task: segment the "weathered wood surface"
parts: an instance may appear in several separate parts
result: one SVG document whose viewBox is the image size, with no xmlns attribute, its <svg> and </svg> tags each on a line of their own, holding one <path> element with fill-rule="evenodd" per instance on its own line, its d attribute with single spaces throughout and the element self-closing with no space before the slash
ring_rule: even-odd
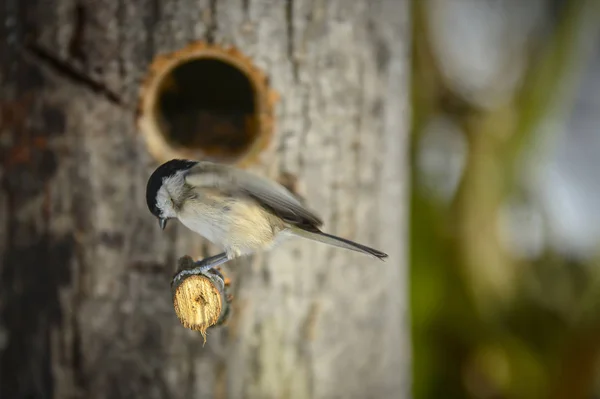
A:
<svg viewBox="0 0 600 399">
<path fill-rule="evenodd" d="M 3 0 L 0 4 L 0 384 L 0 398 L 310 398 L 407 398 L 410 388 L 406 271 L 407 172 L 408 86 L 408 0 L 165 0 Z M 134 111 L 139 84 L 152 57 L 199 39 L 236 45 L 270 75 L 271 84 L 280 94 L 274 144 L 256 169 L 275 178 L 283 171 L 298 176 L 303 197 L 324 217 L 326 230 L 384 250 L 391 256 L 385 264 L 364 256 L 303 241 L 288 242 L 274 252 L 234 263 L 229 268 L 236 283 L 234 319 L 228 327 L 210 332 L 204 348 L 201 335 L 182 328 L 174 313 L 168 284 L 180 255 L 202 255 L 201 241 L 175 222 L 163 233 L 147 211 L 144 198 L 146 180 L 155 166 L 135 125 Z"/>
</svg>

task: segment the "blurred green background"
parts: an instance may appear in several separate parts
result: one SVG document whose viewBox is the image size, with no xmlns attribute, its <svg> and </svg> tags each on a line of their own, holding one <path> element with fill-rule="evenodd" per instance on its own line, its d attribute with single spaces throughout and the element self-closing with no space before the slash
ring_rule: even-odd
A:
<svg viewBox="0 0 600 399">
<path fill-rule="evenodd" d="M 413 29 L 411 173 L 411 303 L 415 398 L 600 398 L 600 160 L 600 1 L 592 0 L 413 0 Z"/>
</svg>

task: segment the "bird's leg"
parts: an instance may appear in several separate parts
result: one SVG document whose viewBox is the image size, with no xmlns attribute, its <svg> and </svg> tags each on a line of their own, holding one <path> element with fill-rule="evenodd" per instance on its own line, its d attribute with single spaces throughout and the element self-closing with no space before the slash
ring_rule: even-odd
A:
<svg viewBox="0 0 600 399">
<path fill-rule="evenodd" d="M 203 274 L 209 270 L 226 262 L 230 259 L 224 251 L 223 253 L 203 259 L 194 263 L 194 267 L 190 269 L 182 270 L 174 276 L 173 280 L 181 279 L 185 276 Z"/>
<path fill-rule="evenodd" d="M 193 270 L 198 270 L 198 273 L 203 273 L 226 262 L 230 259 L 224 251 L 223 253 L 206 258 L 196 262 L 195 264 L 196 266 Z"/>
</svg>

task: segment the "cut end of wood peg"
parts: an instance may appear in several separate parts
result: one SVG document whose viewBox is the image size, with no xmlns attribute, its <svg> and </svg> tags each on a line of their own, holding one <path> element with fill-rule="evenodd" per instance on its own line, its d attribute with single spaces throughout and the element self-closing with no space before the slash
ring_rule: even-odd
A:
<svg viewBox="0 0 600 399">
<path fill-rule="evenodd" d="M 209 327 L 217 325 L 222 314 L 224 305 L 223 300 L 223 294 L 211 279 L 203 275 L 190 275 L 182 280 L 174 290 L 173 297 L 173 301 L 175 312 L 181 323 L 185 327 L 200 332 L 206 343 L 206 332 Z"/>
<path fill-rule="evenodd" d="M 141 88 L 137 117 L 137 123 L 145 139 L 151 155 L 161 163 L 174 158 L 203 159 L 236 164 L 241 167 L 245 167 L 257 161 L 259 155 L 270 143 L 274 128 L 274 106 L 278 96 L 269 87 L 269 81 L 266 75 L 235 47 L 224 47 L 198 41 L 171 53 L 160 55 L 153 61 Z"/>
<path fill-rule="evenodd" d="M 209 328 L 222 325 L 227 322 L 230 312 L 231 296 L 228 292 L 230 281 L 221 272 L 219 268 L 214 268 L 205 272 L 200 273 L 194 270 L 197 265 L 191 257 L 186 255 L 179 259 L 177 265 L 177 271 L 171 283 L 171 289 L 175 313 L 184 327 L 201 333 L 206 344 L 206 333 Z"/>
</svg>

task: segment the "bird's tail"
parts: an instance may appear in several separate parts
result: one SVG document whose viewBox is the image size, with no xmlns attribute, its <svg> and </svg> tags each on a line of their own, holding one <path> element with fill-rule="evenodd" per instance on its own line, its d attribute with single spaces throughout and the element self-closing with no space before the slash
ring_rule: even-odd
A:
<svg viewBox="0 0 600 399">
<path fill-rule="evenodd" d="M 319 231 L 309 231 L 296 227 L 292 227 L 289 231 L 293 234 L 300 237 L 316 241 L 334 246 L 351 250 L 373 256 L 381 260 L 383 260 L 389 256 L 387 254 L 380 251 L 355 242 Z"/>
</svg>

